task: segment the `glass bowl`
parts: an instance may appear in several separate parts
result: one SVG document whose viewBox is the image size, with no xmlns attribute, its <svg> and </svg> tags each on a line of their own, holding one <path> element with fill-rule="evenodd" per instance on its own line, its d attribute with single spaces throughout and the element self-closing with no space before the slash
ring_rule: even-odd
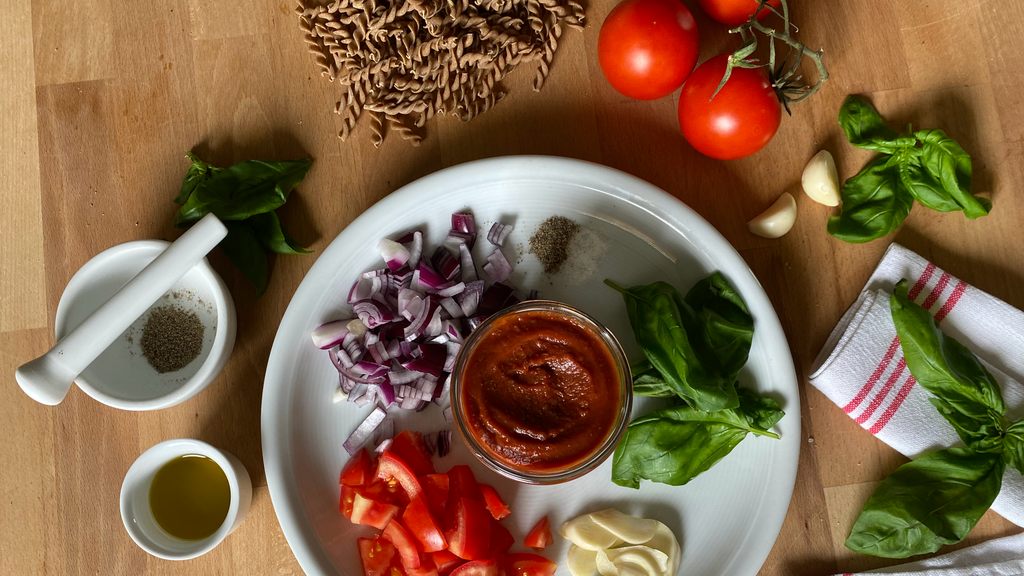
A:
<svg viewBox="0 0 1024 576">
<path fill-rule="evenodd" d="M 620 344 L 612 333 L 592 317 L 577 309 L 559 302 L 542 300 L 531 300 L 522 302 L 491 315 L 475 330 L 468 336 L 457 357 L 451 378 L 450 393 L 456 427 L 473 454 L 490 469 L 516 481 L 529 484 L 553 484 L 575 479 L 595 469 L 612 454 L 625 432 L 632 409 L 632 380 L 628 362 Z M 562 467 L 546 469 L 532 469 L 515 463 L 500 455 L 483 441 L 468 421 L 467 411 L 462 399 L 465 374 L 469 361 L 479 344 L 487 340 L 497 321 L 512 316 L 521 316 L 530 312 L 547 312 L 568 320 L 576 326 L 588 331 L 607 347 L 613 361 L 619 386 L 618 408 L 615 412 L 615 421 L 601 442 L 583 456 Z"/>
</svg>

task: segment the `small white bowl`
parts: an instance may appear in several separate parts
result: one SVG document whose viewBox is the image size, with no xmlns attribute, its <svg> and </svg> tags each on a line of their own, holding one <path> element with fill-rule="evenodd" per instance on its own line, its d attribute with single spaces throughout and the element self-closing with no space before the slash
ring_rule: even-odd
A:
<svg viewBox="0 0 1024 576">
<path fill-rule="evenodd" d="M 123 482 L 120 495 L 120 507 L 123 523 L 131 538 L 144 550 L 154 556 L 169 560 L 185 560 L 195 558 L 213 549 L 241 524 L 251 505 L 252 488 L 250 477 L 241 462 L 234 456 L 199 440 L 189 439 L 174 439 L 159 443 L 142 454 L 129 469 Z M 172 459 L 189 454 L 196 454 L 208 457 L 215 461 L 225 473 L 230 487 L 230 505 L 225 520 L 217 531 L 207 538 L 196 541 L 183 540 L 170 535 L 159 526 L 153 516 L 149 502 L 149 493 L 152 482 L 157 472 Z"/>
<path fill-rule="evenodd" d="M 205 259 L 184 276 L 89 366 L 75 381 L 82 390 L 101 403 L 117 408 L 136 411 L 160 409 L 176 405 L 196 395 L 212 382 L 223 369 L 233 348 L 236 332 L 236 317 L 233 301 L 222 279 Z M 144 240 L 124 243 L 105 250 L 82 266 L 67 285 L 58 305 L 55 322 L 55 335 L 58 340 L 75 328 L 168 247 L 170 243 L 157 240 Z M 196 312 L 205 327 L 204 341 L 200 355 L 182 370 L 161 374 L 148 363 L 141 350 L 141 337 L 151 309 L 171 304 Z"/>
</svg>

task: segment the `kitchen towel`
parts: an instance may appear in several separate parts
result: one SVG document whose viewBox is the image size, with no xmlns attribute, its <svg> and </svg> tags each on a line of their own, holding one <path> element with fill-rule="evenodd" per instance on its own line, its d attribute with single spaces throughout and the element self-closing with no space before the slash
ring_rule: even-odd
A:
<svg viewBox="0 0 1024 576">
<path fill-rule="evenodd" d="M 1024 573 L 1024 534 L 992 540 L 978 545 L 958 550 L 951 553 L 920 561 L 863 573 L 845 573 L 834 576 L 859 576 L 863 574 L 886 574 L 892 576 L 1019 576 Z"/>
<path fill-rule="evenodd" d="M 931 311 L 945 333 L 955 338 L 978 356 L 1001 386 L 1008 417 L 1013 421 L 1024 417 L 1024 345 L 1024 312 L 948 274 L 915 253 L 897 244 L 892 243 L 854 305 L 845 313 L 812 366 L 810 382 L 866 430 L 901 453 L 911 458 L 961 443 L 955 431 L 928 401 L 930 394 L 918 385 L 907 369 L 890 311 L 890 295 L 895 284 L 905 277 L 910 285 L 907 297 Z M 1015 524 L 1024 526 L 1024 478 L 1018 470 L 1008 468 L 1004 476 L 1002 490 L 991 508 Z"/>
</svg>

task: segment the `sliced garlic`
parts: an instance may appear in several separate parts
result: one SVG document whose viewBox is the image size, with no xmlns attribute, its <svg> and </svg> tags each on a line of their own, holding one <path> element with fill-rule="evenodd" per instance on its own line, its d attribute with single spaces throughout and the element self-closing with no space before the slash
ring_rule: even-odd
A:
<svg viewBox="0 0 1024 576">
<path fill-rule="evenodd" d="M 832 155 L 826 150 L 821 150 L 807 163 L 802 175 L 802 186 L 806 194 L 813 200 L 827 206 L 836 206 L 840 203 L 839 180 L 835 162 Z"/>
<path fill-rule="evenodd" d="M 565 523 L 559 528 L 559 533 L 578 547 L 590 550 L 600 550 L 612 547 L 616 541 L 616 536 L 606 528 L 595 522 L 591 515 L 585 514 Z"/>
<path fill-rule="evenodd" d="M 610 549 L 604 552 L 610 561 L 621 569 L 622 564 L 631 564 L 641 567 L 643 572 L 650 575 L 668 574 L 668 555 L 664 552 L 645 545 L 635 545 Z"/>
<path fill-rule="evenodd" d="M 572 576 L 592 576 L 598 569 L 596 560 L 598 552 L 581 548 L 575 545 L 571 545 L 568 552 L 567 560 L 568 567 Z"/>
<path fill-rule="evenodd" d="M 601 576 L 619 576 L 619 572 L 618 568 L 608 557 L 605 550 L 598 550 L 595 557 L 597 569 Z"/>
<path fill-rule="evenodd" d="M 655 534 L 650 541 L 646 542 L 646 546 L 656 549 L 666 554 L 668 559 L 668 568 L 665 574 L 674 575 L 677 573 L 681 560 L 681 548 L 674 534 L 669 527 L 658 521 L 658 526 Z"/>
<path fill-rule="evenodd" d="M 631 544 L 641 544 L 647 542 L 655 535 L 659 522 L 652 520 L 634 517 L 620 512 L 614 509 L 609 509 L 590 514 L 591 518 L 598 524 L 602 526 L 624 542 Z"/>
<path fill-rule="evenodd" d="M 789 232 L 795 222 L 797 211 L 796 201 L 790 193 L 783 193 L 775 203 L 761 214 L 748 222 L 748 230 L 754 234 L 766 238 L 778 238 Z"/>
</svg>

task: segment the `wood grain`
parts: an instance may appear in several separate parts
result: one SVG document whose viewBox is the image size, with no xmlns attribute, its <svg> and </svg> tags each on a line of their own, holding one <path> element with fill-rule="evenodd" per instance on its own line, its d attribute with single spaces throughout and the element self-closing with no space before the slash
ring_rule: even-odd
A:
<svg viewBox="0 0 1024 576">
<path fill-rule="evenodd" d="M 753 158 L 716 162 L 694 152 L 678 133 L 675 96 L 648 103 L 624 99 L 603 80 L 595 51 L 600 24 L 616 0 L 592 0 L 586 30 L 565 32 L 548 81 L 541 93 L 532 91 L 533 68 L 525 66 L 508 77 L 509 96 L 470 124 L 442 117 L 429 122 L 423 144 L 415 149 L 393 135 L 377 150 L 361 125 L 347 142 L 339 141 L 338 87 L 320 76 L 306 50 L 290 0 L 174 0 L 134 3 L 129 10 L 110 0 L 33 0 L 14 4 L 0 23 L 0 306 L 0 434 L 0 566 L 4 574 L 300 574 L 271 507 L 262 464 L 259 428 L 261 385 L 274 333 L 291 295 L 316 256 L 275 258 L 269 292 L 257 301 L 245 280 L 217 253 L 210 259 L 230 286 L 238 309 L 239 336 L 230 364 L 212 386 L 188 402 L 160 412 L 126 413 L 103 407 L 75 388 L 63 405 L 52 409 L 35 404 L 15 387 L 13 369 L 51 345 L 53 317 L 62 289 L 78 267 L 104 248 L 132 239 L 177 237 L 170 220 L 187 149 L 221 165 L 252 157 L 315 159 L 312 171 L 280 215 L 295 236 L 318 252 L 361 212 L 405 183 L 452 164 L 505 154 L 553 154 L 603 163 L 651 181 L 699 211 L 741 251 L 779 312 L 800 374 L 803 424 L 798 476 L 788 516 L 762 576 L 819 576 L 895 563 L 851 553 L 842 546 L 853 520 L 874 486 L 905 459 L 866 433 L 805 380 L 808 368 L 837 321 L 856 296 L 890 240 L 901 242 L 953 274 L 1019 307 L 1024 307 L 1024 260 L 1020 228 L 1024 210 L 1024 64 L 1018 44 L 1024 33 L 1024 4 L 1017 0 L 793 2 L 793 15 L 807 44 L 824 46 L 832 80 L 812 99 L 796 106 L 773 141 Z M 850 92 L 868 95 L 891 124 L 943 128 L 973 156 L 977 190 L 992 197 L 996 210 L 982 221 L 917 208 L 893 237 L 856 247 L 833 240 L 824 231 L 831 209 L 814 203 L 799 191 L 803 163 L 822 147 L 834 152 L 843 178 L 853 175 L 872 155 L 848 146 L 834 118 L 841 102 Z M 122 477 L 137 455 L 159 441 L 176 437 L 202 438 L 239 456 L 254 480 L 254 499 L 249 518 L 223 545 L 204 557 L 180 564 L 154 559 L 135 547 L 121 526 L 117 498 Z M 744 224 L 786 191 L 797 196 L 800 216 L 792 232 L 777 241 L 748 235 Z M 703 59 L 736 47 L 736 39 L 704 15 L 693 0 L 688 0 L 701 32 Z M 1021 530 L 990 512 L 962 546 Z"/>
</svg>

